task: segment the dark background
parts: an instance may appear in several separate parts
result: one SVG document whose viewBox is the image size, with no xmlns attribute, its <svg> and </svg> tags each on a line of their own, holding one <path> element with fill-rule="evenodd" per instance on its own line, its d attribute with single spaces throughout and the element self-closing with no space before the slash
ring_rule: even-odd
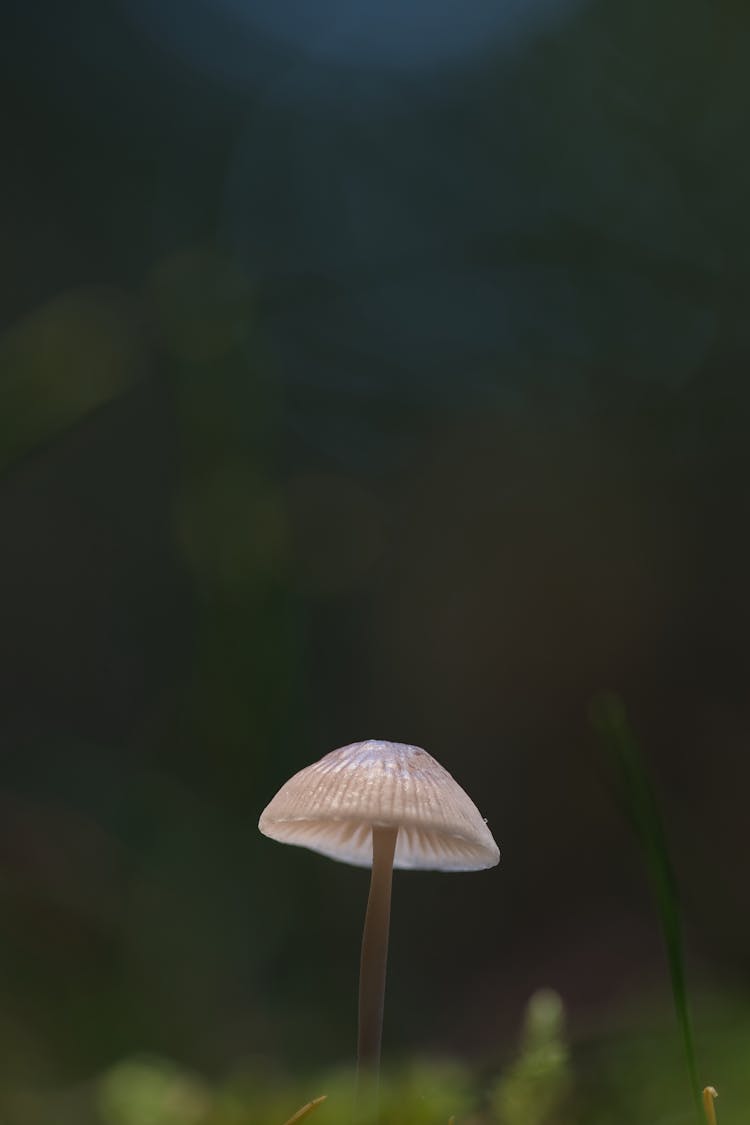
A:
<svg viewBox="0 0 750 1125">
<path fill-rule="evenodd" d="M 397 874 L 386 1036 L 389 1052 L 442 1049 L 477 1058 L 503 1051 L 537 985 L 563 994 L 574 1038 L 609 1033 L 670 993 L 644 868 L 587 717 L 591 698 L 608 687 L 624 696 L 655 780 L 682 890 L 694 996 L 747 997 L 750 980 L 747 822 L 750 652 L 748 146 L 750 16 L 746 5 L 725 0 L 369 4 L 48 0 L 2 14 L 0 445 L 0 1077 L 7 1085 L 73 1081 L 134 1052 L 152 1051 L 212 1073 L 259 1055 L 291 1068 L 350 1058 L 366 874 L 260 837 L 259 811 L 290 774 L 338 745 L 372 736 L 423 744 L 460 780 L 488 818 L 504 858 L 498 870 L 463 876 Z"/>
</svg>

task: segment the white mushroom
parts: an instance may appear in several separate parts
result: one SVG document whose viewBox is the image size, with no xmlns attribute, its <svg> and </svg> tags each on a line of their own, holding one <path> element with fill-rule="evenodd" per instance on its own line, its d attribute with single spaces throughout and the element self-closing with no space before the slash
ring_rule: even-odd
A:
<svg viewBox="0 0 750 1125">
<path fill-rule="evenodd" d="M 432 756 L 419 747 L 392 742 L 368 740 L 337 749 L 298 773 L 285 783 L 260 816 L 259 831 L 278 841 L 304 846 L 342 862 L 373 868 L 363 936 L 360 976 L 358 1062 L 360 1071 L 377 1072 L 379 1066 L 393 868 L 466 871 L 490 868 L 499 862 L 499 850 L 484 820 L 467 794 Z"/>
</svg>

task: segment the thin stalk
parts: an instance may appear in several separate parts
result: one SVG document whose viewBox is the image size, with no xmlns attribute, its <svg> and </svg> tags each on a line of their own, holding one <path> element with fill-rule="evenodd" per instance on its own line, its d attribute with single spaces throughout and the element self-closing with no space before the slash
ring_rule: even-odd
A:
<svg viewBox="0 0 750 1125">
<path fill-rule="evenodd" d="M 716 1089 L 710 1085 L 704 1088 L 702 1095 L 703 1104 L 707 1125 L 717 1125 L 716 1111 L 713 1103 L 718 1096 Z"/>
<path fill-rule="evenodd" d="M 301 1120 L 309 1115 L 315 1108 L 323 1103 L 327 1099 L 327 1095 L 322 1095 L 307 1103 L 296 1112 L 286 1123 L 286 1125 L 297 1125 Z"/>
<path fill-rule="evenodd" d="M 593 723 L 610 752 L 618 773 L 624 805 L 639 840 L 652 886 L 663 933 L 678 1025 L 681 1031 L 690 1087 L 698 1120 L 702 1119 L 700 1089 L 687 991 L 682 923 L 677 881 L 670 858 L 666 835 L 655 791 L 636 737 L 629 723 L 622 701 L 616 695 L 606 694 L 593 701 L 591 715 Z M 708 1113 L 708 1102 L 704 1100 L 704 1109 Z"/>
<path fill-rule="evenodd" d="M 360 1103 L 366 1088 L 370 1090 L 377 1088 L 380 1065 L 385 986 L 389 931 L 393 861 L 399 828 L 372 826 L 373 858 L 370 887 L 363 933 L 360 968 L 358 1050 L 358 1099 Z"/>
</svg>

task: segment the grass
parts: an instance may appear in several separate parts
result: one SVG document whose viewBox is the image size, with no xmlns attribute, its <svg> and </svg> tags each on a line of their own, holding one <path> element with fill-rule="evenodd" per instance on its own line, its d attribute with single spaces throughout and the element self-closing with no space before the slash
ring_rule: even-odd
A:
<svg viewBox="0 0 750 1125">
<path fill-rule="evenodd" d="M 683 930 L 678 888 L 658 800 L 640 746 L 630 725 L 622 702 L 616 695 L 606 694 L 595 700 L 591 710 L 592 722 L 611 761 L 623 806 L 639 843 L 654 897 L 665 945 L 675 1012 L 682 1040 L 690 1090 L 698 1119 L 702 1119 L 700 1087 L 686 981 Z"/>
</svg>

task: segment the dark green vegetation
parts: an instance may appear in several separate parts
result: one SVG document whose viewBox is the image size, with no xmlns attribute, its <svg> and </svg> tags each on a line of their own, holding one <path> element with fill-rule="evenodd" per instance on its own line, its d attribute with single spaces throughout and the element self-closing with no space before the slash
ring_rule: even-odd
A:
<svg viewBox="0 0 750 1125">
<path fill-rule="evenodd" d="M 455 1115 L 456 1125 L 594 1125 L 598 1122 L 693 1121 L 686 1104 L 684 1076 L 673 1060 L 663 1013 L 650 1013 L 649 1026 L 607 1041 L 583 1044 L 572 1052 L 565 1031 L 563 1006 L 557 993 L 541 990 L 529 1001 L 517 1050 L 500 1072 L 489 1060 L 480 1072 L 451 1059 L 415 1059 L 395 1069 L 382 1081 L 379 1119 L 383 1125 L 443 1125 Z M 86 1085 L 62 1095 L 26 1095 L 6 1104 L 6 1121 L 23 1125 L 93 1121 L 114 1125 L 284 1125 L 293 1107 L 309 1100 L 313 1091 L 326 1090 L 327 1096 L 308 1115 L 315 1125 L 351 1125 L 355 1082 L 353 1072 L 328 1069 L 296 1078 L 263 1068 L 244 1071 L 214 1084 L 165 1060 L 141 1058 L 120 1063 Z M 727 1011 L 723 1016 L 720 1068 L 730 1089 L 743 1097 L 749 1092 L 746 1070 L 747 1028 Z M 743 1107 L 724 1098 L 718 1103 L 720 1125 L 739 1125 L 747 1119 Z"/>
</svg>

